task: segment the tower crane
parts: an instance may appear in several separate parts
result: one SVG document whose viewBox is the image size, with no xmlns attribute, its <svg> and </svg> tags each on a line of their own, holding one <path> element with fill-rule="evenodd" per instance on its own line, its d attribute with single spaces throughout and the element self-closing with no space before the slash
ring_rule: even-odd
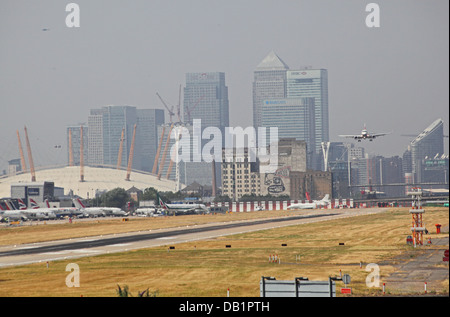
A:
<svg viewBox="0 0 450 317">
<path fill-rule="evenodd" d="M 156 93 L 159 98 L 167 110 L 168 110 L 170 119 L 170 123 L 173 123 L 173 116 L 175 115 L 174 108 L 176 106 L 172 106 L 170 109 L 167 105 L 159 94 L 160 93 Z M 176 111 L 176 114 L 178 118 L 178 121 L 181 122 L 180 104 L 181 102 L 181 86 L 180 84 L 179 93 L 179 100 Z"/>
<path fill-rule="evenodd" d="M 188 120 L 187 122 L 190 122 L 191 120 L 191 113 L 193 112 L 200 102 L 205 96 L 204 94 L 201 98 L 199 98 L 195 105 L 190 109 L 187 107 L 187 111 L 185 112 L 187 112 Z"/>
</svg>

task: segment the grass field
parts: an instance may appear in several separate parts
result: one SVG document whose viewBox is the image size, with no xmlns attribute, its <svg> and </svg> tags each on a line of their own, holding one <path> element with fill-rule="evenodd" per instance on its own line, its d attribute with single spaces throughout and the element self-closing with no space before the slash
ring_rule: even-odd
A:
<svg viewBox="0 0 450 317">
<path fill-rule="evenodd" d="M 259 296 L 259 282 L 262 276 L 272 276 L 280 280 L 291 280 L 300 276 L 307 277 L 311 280 L 326 280 L 331 276 L 348 273 L 351 277 L 351 285 L 354 296 L 374 296 L 382 294 L 381 288 L 367 288 L 365 281 L 368 274 L 364 268 L 367 263 L 380 263 L 381 279 L 394 271 L 393 263 L 388 261 L 403 252 L 411 252 L 411 257 L 425 247 L 414 249 L 406 245 L 406 236 L 410 234 L 411 218 L 407 208 L 394 208 L 383 213 L 260 231 L 176 245 L 176 249 L 169 251 L 167 247 L 161 247 L 50 263 L 48 268 L 44 263 L 0 269 L 0 296 L 48 296 L 71 297 L 116 296 L 117 285 L 127 285 L 133 295 L 148 288 L 151 294 L 161 297 L 225 297 L 229 288 L 231 296 L 242 297 Z M 73 237 L 142 230 L 164 227 L 172 227 L 210 222 L 239 220 L 292 215 L 292 212 L 267 212 L 235 213 L 222 215 L 190 216 L 143 219 L 133 219 L 125 222 L 115 219 L 67 224 L 51 224 L 0 229 L 0 245 L 25 243 Z M 434 224 L 439 223 L 445 226 L 449 223 L 449 208 L 426 208 L 424 220 L 432 238 L 449 234 L 436 234 Z M 78 264 L 80 269 L 80 287 L 67 288 L 65 281 L 68 274 L 65 270 L 67 264 L 72 262 Z M 448 280 L 443 283 L 442 289 L 432 290 L 437 294 L 448 293 Z M 269 255 L 277 254 L 281 260 L 281 264 L 269 263 Z M 343 287 L 342 282 L 337 282 L 337 288 Z M 231 249 L 224 246 L 231 245 Z"/>
</svg>

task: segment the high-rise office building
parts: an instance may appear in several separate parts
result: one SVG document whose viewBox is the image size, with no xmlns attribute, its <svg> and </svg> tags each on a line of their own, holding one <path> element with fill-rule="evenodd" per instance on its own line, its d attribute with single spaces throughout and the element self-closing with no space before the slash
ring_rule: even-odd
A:
<svg viewBox="0 0 450 317">
<path fill-rule="evenodd" d="M 192 125 L 194 119 L 201 119 L 202 127 L 219 127 L 223 132 L 223 128 L 229 126 L 229 112 L 228 89 L 225 82 L 225 74 L 222 72 L 208 72 L 204 73 L 186 73 L 186 85 L 184 89 L 184 122 Z"/>
<path fill-rule="evenodd" d="M 261 126 L 261 113 L 264 100 L 286 98 L 286 73 L 289 68 L 287 64 L 285 63 L 272 51 L 263 60 L 256 68 L 254 72 L 253 91 L 253 125 L 256 129 Z"/>
<path fill-rule="evenodd" d="M 125 169 L 128 165 L 128 161 L 134 130 L 136 124 L 136 135 L 132 168 L 136 169 L 151 172 L 157 147 L 157 125 L 164 123 L 164 111 L 159 109 L 138 109 L 132 106 L 106 106 L 99 109 L 91 109 L 88 119 L 88 164 L 93 166 L 98 165 L 104 165 L 112 167 L 116 167 L 120 159 L 120 166 Z M 119 158 L 120 147 L 122 143 L 122 156 Z M 123 143 L 122 140 L 122 131 L 123 133 Z"/>
<path fill-rule="evenodd" d="M 278 136 L 280 139 L 285 138 L 293 138 L 297 140 L 302 140 L 306 141 L 308 157 L 307 161 L 309 166 L 313 158 L 313 153 L 316 148 L 315 144 L 316 140 L 315 135 L 314 102 L 314 98 L 286 98 L 282 99 L 276 99 L 264 100 L 261 109 L 261 126 L 266 128 L 267 133 L 270 127 L 278 127 Z M 267 135 L 265 140 L 269 140 L 269 136 Z"/>
<path fill-rule="evenodd" d="M 328 74 L 326 69 L 308 69 L 287 71 L 287 98 L 302 98 L 307 97 L 314 98 L 315 110 L 315 114 L 314 118 L 315 122 L 315 147 L 316 145 L 315 152 L 320 154 L 321 146 L 321 142 L 329 142 L 329 129 L 328 106 Z"/>
<path fill-rule="evenodd" d="M 225 81 L 225 74 L 222 72 L 200 72 L 196 73 L 186 73 L 186 84 L 184 90 L 184 100 L 183 104 L 184 122 L 193 137 L 192 127 L 194 126 L 194 120 L 201 120 L 200 134 L 204 128 L 213 127 L 220 129 L 222 136 L 222 143 L 223 145 L 225 128 L 229 126 L 229 111 L 228 88 Z M 194 160 L 192 149 L 190 161 L 181 160 L 179 168 L 181 172 L 180 181 L 188 185 L 196 182 L 202 185 L 212 185 L 212 165 L 203 158 L 201 162 Z M 219 185 L 220 182 L 220 162 L 216 162 L 216 180 Z M 208 140 L 200 140 L 199 146 L 201 150 Z M 193 140 L 190 145 L 194 146 Z"/>
<path fill-rule="evenodd" d="M 80 165 L 81 141 L 81 130 L 83 130 L 83 154 L 84 162 L 87 162 L 88 158 L 88 128 L 86 124 L 78 124 L 76 125 L 71 125 L 67 127 L 67 140 L 68 148 L 67 155 L 69 166 L 72 162 L 74 166 Z"/>
<path fill-rule="evenodd" d="M 413 178 L 413 182 L 422 182 L 423 161 L 427 158 L 433 158 L 437 155 L 442 155 L 444 151 L 443 121 L 442 119 L 437 119 L 414 139 L 410 144 L 411 150 L 411 158 Z"/>
<path fill-rule="evenodd" d="M 131 106 L 106 106 L 99 109 L 92 109 L 88 119 L 89 129 L 89 154 L 93 150 L 95 152 L 89 155 L 89 164 L 100 164 L 110 166 L 116 166 L 119 158 L 118 157 L 122 134 L 124 128 L 124 138 L 121 162 L 121 167 L 127 167 L 128 163 L 128 155 L 131 145 L 134 126 L 137 123 L 136 108 Z M 135 149 L 135 156 L 139 157 L 139 148 Z M 102 146 L 96 152 L 94 147 Z"/>
<path fill-rule="evenodd" d="M 288 100 L 289 99 L 314 98 L 314 115 L 309 115 L 310 122 L 305 126 L 301 127 L 297 125 L 298 133 L 304 135 L 301 137 L 295 137 L 301 140 L 305 140 L 308 144 L 308 151 L 310 151 L 312 160 L 309 164 L 313 169 L 320 169 L 323 164 L 321 158 L 321 148 L 322 142 L 329 142 L 328 95 L 328 77 L 327 70 L 323 69 L 315 69 L 307 68 L 299 70 L 290 70 L 287 64 L 285 63 L 272 51 L 257 67 L 254 72 L 253 93 L 253 123 L 256 128 L 262 126 L 262 118 L 268 118 L 262 111 L 269 111 L 270 101 Z M 293 107 L 290 114 L 288 110 L 283 114 L 286 118 L 290 115 L 293 117 L 297 116 L 298 108 Z M 309 136 L 314 135 L 314 141 L 308 140 L 304 132 L 311 128 L 314 128 L 314 133 L 308 133 Z M 279 106 L 275 101 L 272 106 Z M 286 136 L 279 134 L 280 138 Z"/>
<path fill-rule="evenodd" d="M 140 166 L 140 170 L 144 171 L 151 172 L 153 167 L 155 157 L 158 144 L 158 126 L 164 124 L 164 110 L 160 109 L 136 109 L 137 117 L 136 145 L 140 148 L 140 155 L 137 159 L 138 166 Z"/>
</svg>

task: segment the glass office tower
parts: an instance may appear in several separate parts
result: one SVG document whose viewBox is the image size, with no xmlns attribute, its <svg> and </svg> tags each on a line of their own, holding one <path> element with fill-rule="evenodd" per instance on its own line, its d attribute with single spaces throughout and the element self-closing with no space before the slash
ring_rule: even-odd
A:
<svg viewBox="0 0 450 317">
<path fill-rule="evenodd" d="M 443 120 L 441 119 L 437 119 L 413 140 L 410 145 L 411 151 L 411 158 L 413 178 L 414 182 L 422 182 L 423 163 L 426 158 L 433 158 L 437 155 L 442 155 L 444 151 Z"/>
<path fill-rule="evenodd" d="M 184 89 L 184 122 L 192 125 L 194 119 L 201 119 L 202 127 L 217 127 L 224 131 L 223 127 L 229 127 L 229 112 L 228 89 L 225 83 L 225 74 L 222 72 L 209 72 L 205 73 L 186 73 L 186 86 Z"/>
<path fill-rule="evenodd" d="M 329 127 L 328 104 L 328 74 L 326 69 L 302 69 L 304 70 L 287 71 L 287 98 L 302 98 L 307 97 L 314 98 L 315 108 L 315 153 L 321 153 L 321 142 L 329 142 Z"/>
<path fill-rule="evenodd" d="M 256 68 L 254 72 L 253 91 L 253 125 L 256 129 L 261 126 L 261 113 L 263 105 L 263 101 L 271 99 L 275 99 L 286 98 L 286 73 L 289 68 L 287 64 L 285 63 L 272 51 Z"/>
</svg>

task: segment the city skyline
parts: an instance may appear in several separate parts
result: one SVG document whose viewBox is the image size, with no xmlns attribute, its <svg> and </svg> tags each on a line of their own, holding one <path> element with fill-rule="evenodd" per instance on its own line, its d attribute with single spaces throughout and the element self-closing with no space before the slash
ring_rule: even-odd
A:
<svg viewBox="0 0 450 317">
<path fill-rule="evenodd" d="M 359 133 L 365 123 L 371 132 L 394 131 L 390 136 L 362 145 L 370 155 L 401 156 L 413 138 L 401 135 L 418 134 L 437 118 L 444 120 L 444 134 L 448 136 L 448 2 L 435 0 L 425 3 L 418 1 L 378 1 L 381 11 L 381 28 L 368 28 L 365 24 L 365 4 L 358 1 L 289 2 L 251 1 L 237 4 L 215 3 L 200 1 L 176 2 L 172 4 L 141 1 L 126 5 L 118 1 L 99 2 L 77 1 L 81 9 L 81 28 L 69 30 L 64 23 L 66 14 L 64 7 L 49 1 L 34 3 L 7 0 L 1 3 L 0 36 L 6 49 L 0 52 L 0 114 L 6 118 L 0 127 L 1 141 L 0 170 L 6 169 L 7 161 L 19 157 L 16 130 L 23 136 L 23 126 L 27 126 L 36 164 L 63 162 L 67 160 L 65 128 L 71 123 L 86 121 L 87 110 L 110 105 L 127 105 L 143 108 L 164 109 L 155 95 L 158 91 L 170 104 L 177 104 L 178 88 L 188 72 L 222 72 L 226 74 L 229 93 L 230 126 L 252 126 L 252 80 L 254 68 L 271 51 L 275 51 L 293 70 L 307 66 L 328 69 L 330 142 L 340 142 L 339 134 Z M 444 150 L 448 153 L 447 138 Z"/>
</svg>

